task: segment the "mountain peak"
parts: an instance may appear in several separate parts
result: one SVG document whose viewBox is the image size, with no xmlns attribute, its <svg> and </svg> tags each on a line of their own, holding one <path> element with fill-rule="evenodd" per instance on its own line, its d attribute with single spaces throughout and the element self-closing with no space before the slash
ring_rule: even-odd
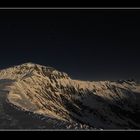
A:
<svg viewBox="0 0 140 140">
<path fill-rule="evenodd" d="M 23 65 L 36 65 L 36 63 L 30 62 L 26 62 L 26 63 L 21 64 Z"/>
<path fill-rule="evenodd" d="M 46 67 L 40 64 L 38 64 L 31 62 L 26 62 L 28 63 L 24 63 L 18 66 L 24 66 L 33 67 L 35 66 Z"/>
<path fill-rule="evenodd" d="M 16 65 L 12 67 L 5 69 L 4 69 L 0 71 L 0 75 L 1 79 L 4 78 L 17 79 L 21 79 L 21 78 L 26 76 L 27 75 L 33 75 L 35 74 L 43 76 L 47 77 L 45 76 L 60 78 L 69 78 L 67 74 L 63 72 L 61 72 L 57 70 L 52 67 L 45 66 L 38 64 L 36 64 L 32 62 L 26 62 L 28 63 L 24 63 L 20 65 Z"/>
</svg>

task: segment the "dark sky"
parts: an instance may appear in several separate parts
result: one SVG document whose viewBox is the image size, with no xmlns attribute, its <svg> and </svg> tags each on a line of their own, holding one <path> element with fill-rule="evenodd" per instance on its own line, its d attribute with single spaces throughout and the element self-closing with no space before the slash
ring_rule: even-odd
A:
<svg viewBox="0 0 140 140">
<path fill-rule="evenodd" d="M 0 10 L 0 69 L 10 66 L 27 62 L 32 62 L 41 64 L 53 67 L 61 71 L 67 72 L 70 76 L 76 79 L 93 80 L 106 80 L 127 79 L 133 77 L 140 79 L 140 10 L 72 10 L 47 10 Z"/>
</svg>

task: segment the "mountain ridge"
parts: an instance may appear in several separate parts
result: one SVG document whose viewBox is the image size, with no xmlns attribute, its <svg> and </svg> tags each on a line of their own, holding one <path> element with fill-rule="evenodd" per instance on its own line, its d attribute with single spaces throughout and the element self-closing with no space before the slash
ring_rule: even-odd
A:
<svg viewBox="0 0 140 140">
<path fill-rule="evenodd" d="M 66 73 L 58 71 L 51 67 L 47 67 L 42 65 L 37 64 L 31 63 L 25 63 L 21 65 L 14 66 L 4 70 L 0 70 L 0 79 L 8 79 L 15 80 L 11 86 L 9 92 L 7 96 L 8 101 L 12 104 L 24 110 L 52 118 L 65 122 L 74 122 L 81 123 L 97 129 L 101 128 L 105 129 L 126 128 L 139 128 L 140 126 L 137 119 L 134 119 L 132 116 L 137 114 L 138 116 L 140 106 L 139 102 L 140 86 L 139 84 L 132 80 L 114 82 L 106 81 L 101 81 L 95 82 L 76 80 L 71 79 Z"/>
</svg>

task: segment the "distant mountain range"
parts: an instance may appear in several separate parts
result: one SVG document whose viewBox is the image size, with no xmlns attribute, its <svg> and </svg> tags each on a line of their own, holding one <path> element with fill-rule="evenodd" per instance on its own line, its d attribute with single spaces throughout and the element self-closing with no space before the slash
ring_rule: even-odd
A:
<svg viewBox="0 0 140 140">
<path fill-rule="evenodd" d="M 0 126 L 1 129 L 17 129 L 15 128 L 26 129 L 30 128 L 33 129 L 89 129 L 93 130 L 108 129 L 140 129 L 140 84 L 133 80 L 104 81 L 93 82 L 87 81 L 74 80 L 69 77 L 68 74 L 59 71 L 51 67 L 48 67 L 37 64 L 31 63 L 25 63 L 25 64 L 14 66 L 6 69 L 0 70 Z"/>
</svg>

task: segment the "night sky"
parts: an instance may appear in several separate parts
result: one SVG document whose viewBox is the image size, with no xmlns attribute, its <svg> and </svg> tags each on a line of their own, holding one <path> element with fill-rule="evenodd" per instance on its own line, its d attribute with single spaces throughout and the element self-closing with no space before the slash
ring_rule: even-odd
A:
<svg viewBox="0 0 140 140">
<path fill-rule="evenodd" d="M 71 77 L 75 79 L 92 80 L 106 80 L 127 79 L 133 77 L 140 80 L 140 10 L 69 10 L 48 10 L 50 9 L 42 10 L 2 10 L 1 8 L 0 13 L 0 69 L 2 69 L 14 65 L 21 64 L 27 62 L 32 62 L 44 65 L 53 67 L 61 71 L 68 73 Z"/>
</svg>

